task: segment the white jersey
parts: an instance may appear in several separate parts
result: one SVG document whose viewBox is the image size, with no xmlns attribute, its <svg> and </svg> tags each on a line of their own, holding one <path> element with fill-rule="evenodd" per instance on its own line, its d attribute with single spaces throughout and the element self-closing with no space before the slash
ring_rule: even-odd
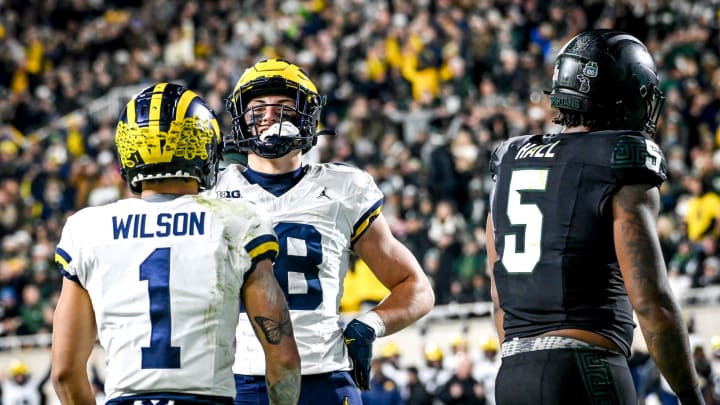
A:
<svg viewBox="0 0 720 405">
<path fill-rule="evenodd" d="M 2 405 L 39 405 L 42 403 L 41 398 L 42 385 L 48 380 L 46 379 L 31 377 L 30 376 L 24 384 L 20 385 L 11 377 L 9 377 L 2 382 Z"/>
<path fill-rule="evenodd" d="M 244 201 L 231 203 L 190 194 L 169 200 L 152 202 L 139 199 L 126 199 L 105 206 L 86 208 L 68 218 L 55 256 L 65 277 L 78 283 L 88 291 L 93 305 L 99 338 L 108 358 L 105 385 L 107 399 L 132 394 L 158 392 L 231 397 L 236 395 L 231 369 L 235 348 L 235 331 L 240 305 L 240 290 L 244 279 L 259 260 L 276 257 L 278 246 L 269 218 L 257 205 Z"/>
<path fill-rule="evenodd" d="M 296 341 L 301 358 L 302 375 L 323 373 L 352 368 L 343 338 L 339 315 L 339 307 L 352 244 L 361 236 L 382 209 L 383 195 L 369 174 L 351 166 L 340 164 L 315 164 L 306 166 L 304 177 L 285 193 L 275 196 L 257 184 L 253 184 L 241 173 L 246 169 L 239 165 L 230 165 L 222 172 L 214 189 L 207 194 L 218 198 L 233 199 L 241 196 L 262 206 L 270 213 L 280 245 L 280 251 L 274 266 L 276 277 L 287 298 Z M 236 374 L 261 375 L 265 373 L 265 362 L 260 343 L 250 338 L 254 333 L 246 313 L 241 313 L 237 331 L 237 350 L 233 370 Z"/>
</svg>

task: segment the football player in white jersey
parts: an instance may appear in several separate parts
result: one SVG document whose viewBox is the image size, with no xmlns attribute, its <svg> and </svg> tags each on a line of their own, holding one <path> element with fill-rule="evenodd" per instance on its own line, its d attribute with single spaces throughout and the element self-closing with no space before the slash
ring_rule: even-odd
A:
<svg viewBox="0 0 720 405">
<path fill-rule="evenodd" d="M 273 270 L 288 301 L 296 340 L 302 361 L 302 383 L 299 404 L 361 404 L 360 390 L 368 388 L 373 339 L 397 332 L 426 314 L 434 304 L 434 295 L 429 281 L 412 253 L 393 236 L 381 212 L 384 197 L 368 173 L 345 164 L 302 164 L 302 155 L 316 144 L 318 122 L 324 100 L 314 84 L 297 65 L 277 59 L 259 61 L 243 73 L 227 101 L 227 107 L 232 116 L 233 137 L 239 150 L 248 153 L 247 166 L 230 164 L 219 176 L 217 186 L 208 193 L 222 199 L 246 198 L 266 208 L 272 217 L 280 248 Z M 339 306 L 351 251 L 359 256 L 390 291 L 386 299 L 376 307 L 353 320 L 343 329 L 339 315 Z M 253 332 L 246 313 L 242 311 L 237 333 L 238 344 L 234 368 L 237 388 L 236 404 L 267 404 L 266 388 L 262 376 L 267 365 L 258 344 L 247 339 Z"/>
<path fill-rule="evenodd" d="M 9 370 L 9 376 L 0 383 L 0 387 L 2 392 L 0 404 L 36 405 L 46 404 L 46 400 L 44 390 L 44 386 L 50 377 L 50 367 L 43 376 L 34 376 L 26 363 L 18 359 L 13 359 L 10 364 Z"/>
<path fill-rule="evenodd" d="M 214 114 L 197 94 L 177 84 L 159 83 L 143 90 L 131 99 L 120 117 L 115 138 L 123 174 L 132 191 L 142 198 L 129 198 L 103 206 L 86 208 L 67 218 L 55 257 L 65 279 L 55 315 L 52 348 L 52 381 L 62 403 L 95 403 L 87 375 L 87 362 L 97 336 L 108 357 L 105 386 L 108 404 L 170 403 L 180 404 L 231 404 L 235 393 L 232 370 L 235 348 L 235 333 L 241 299 L 258 335 L 246 336 L 258 343 L 269 366 L 265 372 L 272 404 L 292 404 L 298 399 L 300 384 L 300 360 L 284 295 L 271 271 L 279 247 L 268 215 L 255 204 L 244 200 L 233 203 L 201 197 L 198 192 L 215 184 L 221 149 L 221 134 Z"/>
</svg>

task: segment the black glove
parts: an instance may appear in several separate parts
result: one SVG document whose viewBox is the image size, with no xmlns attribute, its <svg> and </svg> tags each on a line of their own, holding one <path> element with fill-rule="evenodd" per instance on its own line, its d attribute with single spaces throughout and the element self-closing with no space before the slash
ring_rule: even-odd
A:
<svg viewBox="0 0 720 405">
<path fill-rule="evenodd" d="M 344 341 L 348 348 L 349 355 L 353 363 L 352 377 L 358 387 L 362 390 L 369 390 L 369 384 L 372 354 L 372 344 L 376 337 L 374 329 L 357 319 L 353 319 L 347 326 L 344 331 Z"/>
</svg>

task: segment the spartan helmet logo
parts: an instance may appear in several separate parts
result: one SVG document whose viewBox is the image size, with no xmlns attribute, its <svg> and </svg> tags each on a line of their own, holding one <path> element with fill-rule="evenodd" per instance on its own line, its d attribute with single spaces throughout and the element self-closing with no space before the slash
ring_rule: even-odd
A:
<svg viewBox="0 0 720 405">
<path fill-rule="evenodd" d="M 593 78 L 598 76 L 598 66 L 596 62 L 591 61 L 587 63 L 586 63 L 583 69 L 583 74 L 588 77 L 592 77 Z"/>
<path fill-rule="evenodd" d="M 583 66 L 582 74 L 577 75 L 577 78 L 580 82 L 580 86 L 578 90 L 583 93 L 588 93 L 590 90 L 590 78 L 594 78 L 598 76 L 598 66 L 596 62 L 590 61 Z"/>
<path fill-rule="evenodd" d="M 581 74 L 576 76 L 578 77 L 577 78 L 580 82 L 580 86 L 578 90 L 583 93 L 588 93 L 590 90 L 590 80 L 585 75 Z"/>
</svg>

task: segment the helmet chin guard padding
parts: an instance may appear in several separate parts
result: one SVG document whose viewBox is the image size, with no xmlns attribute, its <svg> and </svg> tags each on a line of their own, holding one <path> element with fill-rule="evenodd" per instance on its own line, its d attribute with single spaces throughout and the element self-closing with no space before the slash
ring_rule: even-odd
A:
<svg viewBox="0 0 720 405">
<path fill-rule="evenodd" d="M 655 133 L 658 119 L 665 98 L 657 86 L 659 82 L 655 64 L 648 50 L 637 38 L 624 32 L 613 30 L 589 30 L 578 35 L 565 44 L 558 54 L 552 80 L 552 89 L 550 93 L 551 107 L 559 109 L 580 112 L 586 117 L 606 124 L 609 129 L 618 129 L 641 130 L 651 134 Z"/>
<path fill-rule="evenodd" d="M 322 108 L 326 99 L 319 95 L 316 86 L 307 76 L 303 70 L 296 65 L 280 59 L 269 59 L 258 62 L 246 70 L 238 80 L 231 94 L 226 101 L 226 107 L 232 117 L 232 132 L 234 140 L 239 150 L 253 153 L 266 158 L 277 158 L 285 155 L 293 150 L 300 149 L 305 153 L 317 143 L 317 129 Z M 294 108 L 287 105 L 276 105 L 280 110 L 280 121 L 273 134 L 258 134 L 256 127 L 257 120 L 252 109 L 248 109 L 248 103 L 254 98 L 270 95 L 284 95 L 294 100 Z"/>
</svg>

